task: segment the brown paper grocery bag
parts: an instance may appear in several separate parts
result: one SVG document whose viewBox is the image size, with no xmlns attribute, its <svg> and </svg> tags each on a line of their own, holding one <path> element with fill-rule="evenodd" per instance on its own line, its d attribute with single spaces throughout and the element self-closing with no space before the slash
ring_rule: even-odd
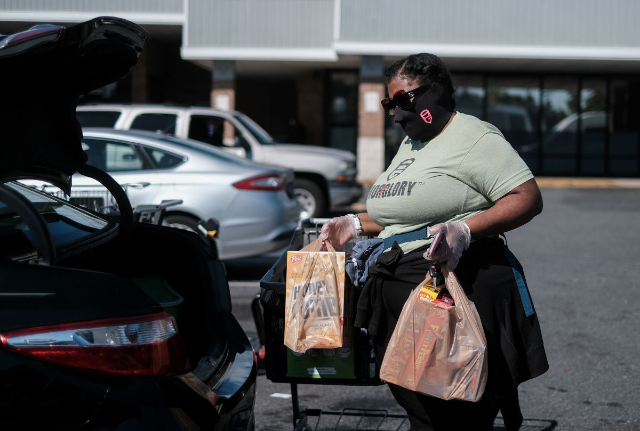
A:
<svg viewBox="0 0 640 431">
<path fill-rule="evenodd" d="M 336 252 L 329 242 L 316 240 L 300 251 L 288 251 L 287 260 L 284 344 L 293 351 L 302 353 L 311 348 L 335 348 L 343 346 L 344 339 L 345 257 L 345 252 Z M 326 247 L 326 252 L 321 250 Z"/>
</svg>

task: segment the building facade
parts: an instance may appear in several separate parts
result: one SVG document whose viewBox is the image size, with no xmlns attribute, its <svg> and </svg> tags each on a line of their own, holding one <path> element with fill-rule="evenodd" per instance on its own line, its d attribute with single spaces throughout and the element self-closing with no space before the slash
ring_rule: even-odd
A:
<svg viewBox="0 0 640 431">
<path fill-rule="evenodd" d="M 42 22 L 71 24 L 102 15 L 115 15 L 145 26 L 152 36 L 145 53 L 127 78 L 88 97 L 84 101 L 173 103 L 207 105 L 246 112 L 277 139 L 346 149 L 357 154 L 360 180 L 373 181 L 386 167 L 403 136 L 401 131 L 381 109 L 379 102 L 385 95 L 384 69 L 407 54 L 431 51 L 444 59 L 454 76 L 456 109 L 496 124 L 537 175 L 616 177 L 640 177 L 640 124 L 636 102 L 640 97 L 640 27 L 633 22 L 640 13 L 638 0 L 577 0 L 528 2 L 521 0 L 459 0 L 444 2 L 429 0 L 103 0 L 86 1 L 0 0 L 0 34 L 12 33 Z"/>
</svg>

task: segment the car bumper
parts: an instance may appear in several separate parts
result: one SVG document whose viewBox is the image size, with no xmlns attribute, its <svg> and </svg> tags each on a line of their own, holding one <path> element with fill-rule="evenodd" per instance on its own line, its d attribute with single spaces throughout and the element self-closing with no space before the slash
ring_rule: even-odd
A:
<svg viewBox="0 0 640 431">
<path fill-rule="evenodd" d="M 297 202 L 283 195 L 278 201 L 268 197 L 269 192 L 249 192 L 242 197 L 249 200 L 242 203 L 239 199 L 236 203 L 238 208 L 232 217 L 218 217 L 221 224 L 219 238 L 217 243 L 220 259 L 225 260 L 254 256 L 264 254 L 281 249 L 289 243 L 299 220 L 300 208 Z M 260 208 L 259 211 L 244 211 L 240 208 L 251 208 Z"/>
<path fill-rule="evenodd" d="M 210 401 L 176 378 L 170 378 L 163 381 L 150 381 L 132 380 L 121 386 L 116 383 L 110 389 L 109 394 L 103 401 L 97 414 L 77 429 L 82 430 L 124 429 L 131 430 L 172 430 L 179 431 L 187 429 L 209 429 L 213 431 L 222 431 L 232 429 L 244 429 L 251 430 L 255 421 L 254 408 L 256 387 L 255 376 L 253 380 L 248 384 L 243 398 L 236 401 L 233 408 L 223 412 L 222 408 L 218 408 Z"/>
<path fill-rule="evenodd" d="M 255 256 L 264 254 L 281 249 L 290 243 L 293 234 L 297 225 L 297 218 L 295 222 L 281 226 L 269 231 L 266 235 L 247 238 L 237 238 L 231 241 L 223 241 L 221 237 L 217 243 L 220 259 L 225 260 Z M 245 225 L 245 229 L 251 229 L 255 223 L 260 223 L 260 219 L 250 224 Z M 241 225 L 235 227 L 242 229 Z M 227 232 L 232 228 L 227 228 Z"/>
<path fill-rule="evenodd" d="M 358 201 L 363 196 L 363 186 L 359 183 L 355 181 L 341 182 L 334 181 L 329 183 L 329 188 L 331 203 L 331 207 L 334 208 L 342 206 L 350 205 Z"/>
</svg>

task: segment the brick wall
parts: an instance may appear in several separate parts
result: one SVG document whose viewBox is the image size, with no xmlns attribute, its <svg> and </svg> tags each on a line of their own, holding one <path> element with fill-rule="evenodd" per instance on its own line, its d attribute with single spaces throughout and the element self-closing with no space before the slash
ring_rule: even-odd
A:
<svg viewBox="0 0 640 431">
<path fill-rule="evenodd" d="M 219 80 L 212 81 L 213 88 L 211 92 L 211 106 L 216 109 L 231 110 L 235 110 L 235 80 Z M 226 146 L 227 145 L 233 146 L 235 135 L 235 131 L 232 125 L 225 121 L 223 140 Z"/>
<path fill-rule="evenodd" d="M 374 79 L 372 83 L 362 77 L 359 86 L 359 130 L 357 155 L 358 171 L 358 180 L 366 184 L 371 184 L 384 170 L 384 112 L 380 105 L 380 100 L 385 96 L 385 91 L 384 84 Z"/>
<path fill-rule="evenodd" d="M 384 112 L 380 105 L 379 101 L 384 97 L 384 84 L 373 82 L 361 82 L 359 86 L 359 136 L 368 137 L 382 137 L 384 134 Z M 375 108 L 374 112 L 367 111 L 367 108 L 371 109 Z M 374 93 L 378 95 L 374 98 Z"/>
</svg>

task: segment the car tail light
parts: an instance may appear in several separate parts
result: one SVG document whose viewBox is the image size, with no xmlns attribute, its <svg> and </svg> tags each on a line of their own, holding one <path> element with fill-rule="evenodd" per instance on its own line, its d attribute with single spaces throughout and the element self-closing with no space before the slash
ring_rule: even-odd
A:
<svg viewBox="0 0 640 431">
<path fill-rule="evenodd" d="M 263 175 L 254 177 L 234 183 L 233 186 L 238 189 L 247 190 L 275 191 L 283 189 L 287 183 L 285 178 L 278 175 L 273 174 L 269 175 Z"/>
<path fill-rule="evenodd" d="M 0 347 L 7 349 L 31 358 L 69 367 L 117 375 L 132 375 L 144 377 L 173 375 L 185 372 L 190 368 L 174 317 L 166 313 L 158 313 L 146 315 L 80 322 L 7 331 L 0 334 Z"/>
</svg>

